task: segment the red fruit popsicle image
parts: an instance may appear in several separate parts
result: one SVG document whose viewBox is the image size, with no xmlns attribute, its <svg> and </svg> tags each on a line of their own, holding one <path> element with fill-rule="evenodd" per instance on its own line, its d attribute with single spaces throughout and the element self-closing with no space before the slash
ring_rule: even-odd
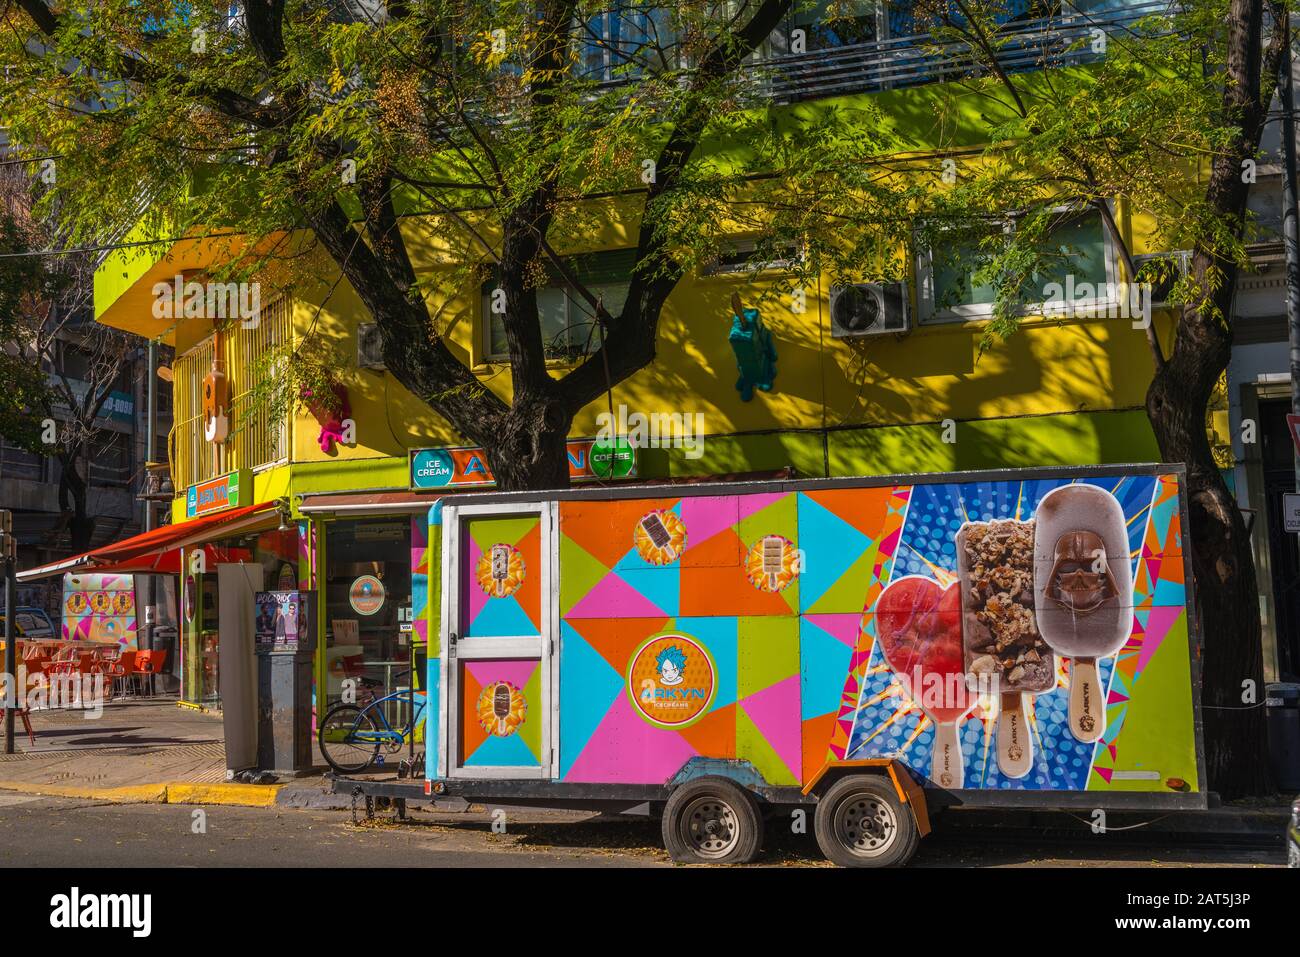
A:
<svg viewBox="0 0 1300 957">
<path fill-rule="evenodd" d="M 957 727 L 974 706 L 978 698 L 966 686 L 962 638 L 961 593 L 956 583 L 944 591 L 935 581 L 921 576 L 906 576 L 891 583 L 882 593 L 875 606 L 877 632 L 887 664 L 896 672 L 910 695 L 936 726 L 930 779 L 946 789 L 963 787 L 964 769 Z"/>
</svg>

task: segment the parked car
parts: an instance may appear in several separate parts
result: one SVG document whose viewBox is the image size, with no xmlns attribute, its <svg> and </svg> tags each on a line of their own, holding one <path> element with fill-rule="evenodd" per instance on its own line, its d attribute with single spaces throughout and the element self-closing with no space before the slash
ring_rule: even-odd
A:
<svg viewBox="0 0 1300 957">
<path fill-rule="evenodd" d="M 15 628 L 18 638 L 39 639 L 52 639 L 56 637 L 55 626 L 46 612 L 41 608 L 19 606 L 15 614 Z M 1 641 L 6 617 L 0 613 L 0 639 Z"/>
<path fill-rule="evenodd" d="M 1300 797 L 1297 797 L 1291 807 L 1291 817 L 1286 837 L 1288 864 L 1290 868 L 1300 869 Z"/>
</svg>

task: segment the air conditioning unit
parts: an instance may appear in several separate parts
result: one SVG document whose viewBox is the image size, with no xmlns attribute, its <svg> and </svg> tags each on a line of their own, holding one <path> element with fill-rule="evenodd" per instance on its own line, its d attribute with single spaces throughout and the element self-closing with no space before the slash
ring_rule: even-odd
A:
<svg viewBox="0 0 1300 957">
<path fill-rule="evenodd" d="M 906 334 L 911 328 L 907 284 L 903 282 L 888 283 L 860 283 L 831 286 L 830 295 L 831 337 L 838 339 L 861 338 L 871 336 L 891 334 L 897 335 Z"/>
<path fill-rule="evenodd" d="M 362 369 L 385 370 L 386 366 L 383 356 L 382 342 L 379 331 L 378 323 L 359 323 L 357 330 L 357 368 Z"/>
<path fill-rule="evenodd" d="M 1156 260 L 1167 260 L 1173 263 L 1175 268 L 1167 271 L 1160 281 L 1152 283 L 1151 300 L 1153 305 L 1162 305 L 1166 303 L 1174 285 L 1181 278 L 1187 275 L 1190 270 L 1191 260 L 1191 250 L 1178 250 L 1164 253 L 1137 255 L 1133 257 L 1135 268 L 1140 271 L 1145 262 Z"/>
</svg>

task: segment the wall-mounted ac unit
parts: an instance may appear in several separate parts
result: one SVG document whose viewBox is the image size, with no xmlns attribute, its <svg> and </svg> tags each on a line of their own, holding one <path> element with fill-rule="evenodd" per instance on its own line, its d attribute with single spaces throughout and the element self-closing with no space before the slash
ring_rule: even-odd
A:
<svg viewBox="0 0 1300 957">
<path fill-rule="evenodd" d="M 385 370 L 386 366 L 383 356 L 382 343 L 377 323 L 359 323 L 357 330 L 357 368 L 362 369 Z"/>
<path fill-rule="evenodd" d="M 831 337 L 838 339 L 859 338 L 886 334 L 901 335 L 911 330 L 908 290 L 905 282 L 888 283 L 861 283 L 831 286 L 830 295 Z"/>
</svg>

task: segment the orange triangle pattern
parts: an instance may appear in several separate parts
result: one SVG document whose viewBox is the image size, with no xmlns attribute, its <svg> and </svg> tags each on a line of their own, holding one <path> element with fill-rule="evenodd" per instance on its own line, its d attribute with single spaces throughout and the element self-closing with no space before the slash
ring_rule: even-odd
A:
<svg viewBox="0 0 1300 957">
<path fill-rule="evenodd" d="M 807 491 L 802 493 L 810 500 L 817 503 L 860 532 L 873 542 L 881 539 L 886 517 L 889 511 L 895 491 L 892 485 L 874 488 L 838 489 Z"/>
<path fill-rule="evenodd" d="M 564 502 L 561 508 L 561 532 L 607 568 L 613 568 L 633 547 L 633 534 L 636 523 L 648 512 L 654 510 L 671 510 L 679 500 L 651 500 Z"/>
<path fill-rule="evenodd" d="M 710 712 L 693 725 L 679 730 L 678 734 L 701 755 L 720 758 L 736 758 L 737 721 L 736 710 L 737 705 L 733 703 Z"/>
<path fill-rule="evenodd" d="M 525 576 L 513 596 L 532 624 L 541 633 L 541 601 L 540 584 L 542 572 L 540 539 L 541 535 L 541 526 L 538 522 L 515 544 L 525 562 Z"/>
<path fill-rule="evenodd" d="M 463 765 L 483 743 L 488 736 L 477 719 L 477 701 L 482 689 L 481 686 L 468 669 L 460 664 L 461 707 L 460 752 L 459 761 Z"/>
<path fill-rule="evenodd" d="M 625 675 L 632 656 L 637 647 L 649 637 L 669 627 L 670 618 L 629 618 L 625 619 L 566 619 L 566 623 L 585 639 L 619 675 Z"/>
<path fill-rule="evenodd" d="M 831 749 L 832 739 L 837 724 L 835 711 L 802 721 L 801 727 L 802 751 L 802 782 L 808 782 L 833 754 Z M 841 752 L 848 746 L 846 737 Z"/>
</svg>

